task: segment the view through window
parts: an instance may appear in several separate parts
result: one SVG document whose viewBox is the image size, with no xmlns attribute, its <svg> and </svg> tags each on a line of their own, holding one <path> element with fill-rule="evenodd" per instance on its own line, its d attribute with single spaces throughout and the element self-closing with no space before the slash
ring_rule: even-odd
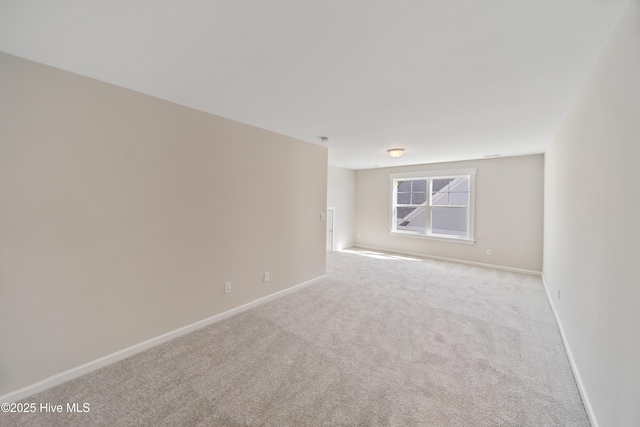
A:
<svg viewBox="0 0 640 427">
<path fill-rule="evenodd" d="M 393 211 L 392 232 L 397 232 L 410 234 L 472 240 L 472 186 L 475 173 L 463 175 L 415 176 L 399 177 L 392 175 L 392 191 Z"/>
</svg>

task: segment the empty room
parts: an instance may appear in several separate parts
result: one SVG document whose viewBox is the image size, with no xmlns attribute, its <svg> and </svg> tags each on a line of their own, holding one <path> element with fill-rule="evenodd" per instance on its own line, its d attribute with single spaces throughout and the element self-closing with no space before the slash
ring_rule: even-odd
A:
<svg viewBox="0 0 640 427">
<path fill-rule="evenodd" d="M 0 426 L 317 426 L 640 426 L 640 279 L 636 266 L 640 247 L 640 0 L 443 1 L 143 0 L 89 1 L 0 0 Z"/>
</svg>

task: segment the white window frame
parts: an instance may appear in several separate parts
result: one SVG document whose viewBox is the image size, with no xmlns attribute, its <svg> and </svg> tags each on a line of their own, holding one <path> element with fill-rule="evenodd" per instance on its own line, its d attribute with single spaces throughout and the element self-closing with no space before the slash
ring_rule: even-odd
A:
<svg viewBox="0 0 640 427">
<path fill-rule="evenodd" d="M 475 180 L 476 173 L 477 169 L 467 169 L 414 172 L 409 173 L 389 174 L 391 191 L 390 208 L 390 223 L 389 234 L 395 236 L 412 237 L 433 240 L 471 244 L 475 244 L 474 234 Z M 464 237 L 458 236 L 437 234 L 431 233 L 431 222 L 432 196 L 431 197 L 432 180 L 437 179 L 456 178 L 458 177 L 465 177 L 469 178 L 469 204 L 467 212 L 468 236 Z M 397 221 L 396 216 L 397 186 L 396 181 L 405 179 L 423 179 L 427 180 L 427 201 L 424 206 L 428 209 L 425 231 L 424 233 L 416 231 L 402 230 L 396 230 Z"/>
</svg>

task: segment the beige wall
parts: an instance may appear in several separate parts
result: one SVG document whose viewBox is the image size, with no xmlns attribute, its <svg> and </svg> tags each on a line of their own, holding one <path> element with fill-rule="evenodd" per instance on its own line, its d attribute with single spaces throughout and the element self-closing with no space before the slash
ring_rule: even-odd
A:
<svg viewBox="0 0 640 427">
<path fill-rule="evenodd" d="M 543 155 L 499 158 L 482 160 L 363 170 L 356 171 L 356 244 L 365 246 L 495 265 L 513 268 L 537 271 L 542 271 L 543 183 Z M 475 245 L 389 235 L 390 221 L 390 173 L 463 169 L 476 168 Z M 492 256 L 486 255 L 486 249 L 492 249 Z"/>
<path fill-rule="evenodd" d="M 616 29 L 557 134 L 546 156 L 544 277 L 569 348 L 587 397 L 587 401 L 598 426 L 640 426 L 640 277 L 638 273 L 638 258 L 640 253 L 640 180 L 638 173 L 640 166 L 640 2 L 633 0 Z"/>
<path fill-rule="evenodd" d="M 328 166 L 327 207 L 335 207 L 335 241 L 334 246 L 338 250 L 353 246 L 354 240 L 355 185 L 355 171 L 334 166 Z"/>
<path fill-rule="evenodd" d="M 319 219 L 326 206 L 327 149 L 0 53 L 0 396 L 92 360 L 324 274 L 325 262 L 325 223 Z M 223 295 L 224 281 L 233 281 L 232 293 Z M 262 272 L 271 272 L 271 282 L 262 284 Z"/>
</svg>

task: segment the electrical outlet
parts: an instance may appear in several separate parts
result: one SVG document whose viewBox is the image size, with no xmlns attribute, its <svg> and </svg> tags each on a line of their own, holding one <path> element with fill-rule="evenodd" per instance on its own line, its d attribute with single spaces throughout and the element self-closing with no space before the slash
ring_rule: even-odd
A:
<svg viewBox="0 0 640 427">
<path fill-rule="evenodd" d="M 231 291 L 231 282 L 225 282 L 224 287 L 224 293 L 230 293 Z"/>
<path fill-rule="evenodd" d="M 268 272 L 264 272 L 263 279 L 264 282 L 269 282 L 270 278 L 270 273 Z"/>
<path fill-rule="evenodd" d="M 321 213 L 320 215 L 320 219 L 321 221 L 325 221 L 326 219 L 326 213 Z"/>
<path fill-rule="evenodd" d="M 492 254 L 492 249 L 488 249 L 490 248 L 486 249 L 486 255 L 491 256 Z"/>
</svg>

